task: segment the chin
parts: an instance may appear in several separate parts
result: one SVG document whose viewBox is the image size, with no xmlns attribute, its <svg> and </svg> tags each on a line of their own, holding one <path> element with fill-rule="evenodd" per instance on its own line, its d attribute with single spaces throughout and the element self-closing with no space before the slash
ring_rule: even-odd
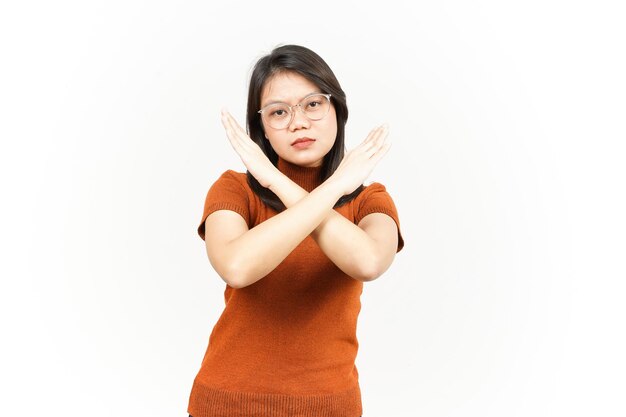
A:
<svg viewBox="0 0 626 417">
<path fill-rule="evenodd" d="M 305 166 L 309 166 L 321 158 L 319 157 L 313 157 L 309 155 L 304 155 L 296 153 L 295 154 L 291 153 L 286 155 L 281 157 L 285 160 L 297 165 Z"/>
</svg>

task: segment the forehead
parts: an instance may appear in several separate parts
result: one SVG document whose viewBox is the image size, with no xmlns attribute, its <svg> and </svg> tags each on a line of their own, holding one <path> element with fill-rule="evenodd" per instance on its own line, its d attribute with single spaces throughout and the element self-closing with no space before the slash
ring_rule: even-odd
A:
<svg viewBox="0 0 626 417">
<path fill-rule="evenodd" d="M 318 86 L 299 74 L 292 72 L 280 72 L 268 79 L 263 88 L 261 96 L 261 105 L 262 107 L 268 103 L 273 102 L 297 102 L 307 95 L 313 93 L 321 92 Z"/>
</svg>

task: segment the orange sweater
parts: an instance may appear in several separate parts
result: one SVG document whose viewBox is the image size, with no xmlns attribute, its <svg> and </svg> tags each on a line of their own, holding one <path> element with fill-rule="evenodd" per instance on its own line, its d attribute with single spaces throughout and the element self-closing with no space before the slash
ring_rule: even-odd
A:
<svg viewBox="0 0 626 417">
<path fill-rule="evenodd" d="M 208 346 L 190 393 L 188 413 L 195 417 L 231 417 L 235 416 L 278 417 L 360 417 L 362 410 L 358 373 L 355 363 L 358 347 L 356 328 L 363 283 L 348 276 L 331 262 L 309 235 L 293 251 L 283 262 L 264 278 L 246 287 L 238 289 L 225 285 L 225 307 L 210 335 Z M 204 240 L 204 221 L 210 213 L 222 209 L 234 210 L 245 219 L 250 229 L 278 213 L 264 204 L 248 185 L 245 173 L 226 170 L 211 187 L 207 195 L 198 234 Z M 372 183 L 350 202 L 334 210 L 356 224 L 368 214 L 375 212 L 385 213 L 394 219 L 398 227 L 398 253 L 404 245 L 395 204 L 381 183 Z M 307 191 L 311 191 L 320 184 L 318 177 L 321 167 L 300 167 L 279 158 L 278 169 Z"/>
</svg>

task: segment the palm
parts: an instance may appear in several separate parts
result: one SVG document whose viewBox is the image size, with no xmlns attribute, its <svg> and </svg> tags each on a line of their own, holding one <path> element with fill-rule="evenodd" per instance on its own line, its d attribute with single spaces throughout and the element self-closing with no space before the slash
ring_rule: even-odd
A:
<svg viewBox="0 0 626 417">
<path fill-rule="evenodd" d="M 344 195 L 352 192 L 367 179 L 376 165 L 389 150 L 391 143 L 387 140 L 388 134 L 388 127 L 385 125 L 373 129 L 362 143 L 347 153 L 333 175 L 334 178 L 342 184 Z"/>
<path fill-rule="evenodd" d="M 242 128 L 227 111 L 222 111 L 222 115 L 221 120 L 233 149 L 237 152 L 247 169 L 257 180 L 263 187 L 269 188 L 279 172 L 269 160 L 258 145 L 252 140 Z"/>
</svg>

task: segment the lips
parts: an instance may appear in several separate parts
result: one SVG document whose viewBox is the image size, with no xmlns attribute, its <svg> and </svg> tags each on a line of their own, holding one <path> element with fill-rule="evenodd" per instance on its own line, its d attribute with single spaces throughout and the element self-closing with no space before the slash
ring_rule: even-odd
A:
<svg viewBox="0 0 626 417">
<path fill-rule="evenodd" d="M 308 138 L 309 137 L 305 137 L 303 138 L 299 138 L 297 139 L 291 144 L 292 146 L 298 143 L 310 141 L 314 141 L 316 139 Z"/>
</svg>

